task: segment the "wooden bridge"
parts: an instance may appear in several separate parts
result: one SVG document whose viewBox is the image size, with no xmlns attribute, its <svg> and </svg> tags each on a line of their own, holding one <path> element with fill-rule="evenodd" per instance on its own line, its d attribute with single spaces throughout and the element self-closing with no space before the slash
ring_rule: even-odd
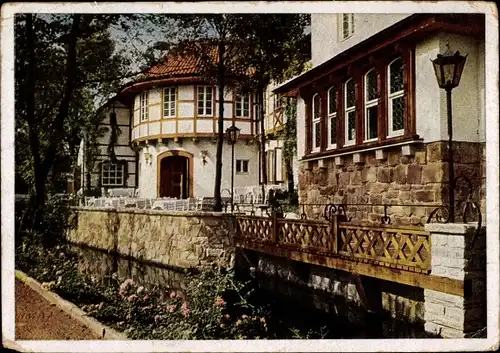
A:
<svg viewBox="0 0 500 353">
<path fill-rule="evenodd" d="M 412 286 L 463 296 L 465 282 L 430 274 L 431 264 L 431 236 L 423 227 L 382 225 L 375 226 L 367 223 L 348 222 L 342 215 L 331 215 L 324 220 L 284 219 L 274 214 L 270 217 L 236 216 L 236 246 L 242 248 L 312 264 Z"/>
</svg>

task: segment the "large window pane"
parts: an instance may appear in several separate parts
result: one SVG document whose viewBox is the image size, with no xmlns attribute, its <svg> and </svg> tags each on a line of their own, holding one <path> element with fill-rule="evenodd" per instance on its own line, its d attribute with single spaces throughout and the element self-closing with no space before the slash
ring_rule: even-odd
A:
<svg viewBox="0 0 500 353">
<path fill-rule="evenodd" d="M 355 138 L 355 112 L 353 111 L 348 113 L 348 140 L 354 140 Z"/>
<path fill-rule="evenodd" d="M 392 93 L 400 91 L 404 89 L 404 84 L 403 73 L 404 69 L 402 60 L 400 58 L 392 62 L 389 69 L 390 73 L 390 93 Z"/>
<path fill-rule="evenodd" d="M 334 116 L 330 118 L 330 144 L 332 145 L 336 144 L 336 116 Z"/>
<path fill-rule="evenodd" d="M 352 79 L 348 81 L 346 85 L 346 107 L 351 107 L 355 106 L 355 85 L 353 80 Z"/>
<path fill-rule="evenodd" d="M 329 91 L 329 95 L 328 104 L 329 108 L 328 109 L 328 113 L 331 114 L 335 113 L 337 111 L 336 92 L 334 88 L 331 88 Z"/>
<path fill-rule="evenodd" d="M 371 107 L 367 108 L 366 112 L 367 116 L 367 139 L 373 139 L 378 137 L 378 106 L 376 105 Z"/>
<path fill-rule="evenodd" d="M 318 122 L 314 124 L 315 134 L 315 146 L 316 148 L 320 147 L 320 123 Z"/>
<path fill-rule="evenodd" d="M 404 101 L 404 96 L 402 96 L 392 100 L 392 130 L 395 131 L 404 129 L 404 112 L 405 108 Z"/>
<path fill-rule="evenodd" d="M 366 100 L 369 101 L 373 100 L 378 98 L 377 76 L 377 72 L 375 70 L 371 70 L 366 76 Z"/>
</svg>

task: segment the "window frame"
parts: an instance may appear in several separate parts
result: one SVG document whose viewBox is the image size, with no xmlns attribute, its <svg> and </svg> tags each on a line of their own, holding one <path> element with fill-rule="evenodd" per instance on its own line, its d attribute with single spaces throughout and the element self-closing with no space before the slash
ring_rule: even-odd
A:
<svg viewBox="0 0 500 353">
<path fill-rule="evenodd" d="M 356 122 L 357 118 L 356 99 L 356 83 L 353 76 L 345 81 L 343 85 L 344 91 L 343 89 L 344 95 L 343 93 L 344 103 L 344 146 L 348 146 L 355 145 L 356 143 L 357 126 Z M 350 106 L 347 105 L 347 94 L 348 96 L 347 87 L 348 83 L 352 81 L 354 85 L 354 105 Z M 353 139 L 351 140 L 348 139 L 349 133 L 349 113 L 354 113 L 354 130 Z"/>
<path fill-rule="evenodd" d="M 327 92 L 327 111 L 328 115 L 327 128 L 327 149 L 337 149 L 338 131 L 337 127 L 338 105 L 338 96 L 337 98 L 338 91 L 336 86 L 331 86 Z M 332 113 L 331 108 L 330 92 L 333 90 L 335 98 L 335 109 Z M 335 125 L 335 143 L 330 142 L 332 138 L 331 131 L 332 121 Z"/>
<path fill-rule="evenodd" d="M 149 91 L 144 91 L 146 92 L 141 93 L 139 99 L 139 108 L 140 122 L 144 122 L 149 120 L 148 102 L 149 96 L 148 98 Z"/>
<path fill-rule="evenodd" d="M 380 120 L 379 111 L 379 96 L 380 98 L 378 83 L 378 78 L 379 74 L 377 68 L 372 68 L 367 71 L 363 77 L 363 115 L 364 129 L 363 142 L 367 142 L 378 141 L 379 135 Z M 369 124 L 368 117 L 368 109 L 373 107 L 377 107 L 377 136 L 373 138 L 369 138 L 368 135 Z M 368 82 L 367 77 L 371 72 L 375 72 L 376 76 L 377 95 L 374 99 L 368 100 Z"/>
<path fill-rule="evenodd" d="M 242 118 L 250 118 L 250 95 L 248 94 L 237 94 L 235 98 L 235 117 Z M 247 104 L 247 108 L 245 109 L 245 100 Z M 238 110 L 240 110 L 240 112 L 238 115 Z M 245 115 L 245 110 L 246 110 L 247 115 L 246 113 Z"/>
<path fill-rule="evenodd" d="M 386 145 L 391 143 L 408 141 L 417 139 L 416 129 L 415 94 L 415 47 L 410 45 L 391 46 L 371 55 L 362 58 L 342 67 L 327 71 L 328 75 L 303 87 L 301 94 L 306 103 L 305 142 L 305 158 L 327 156 Z M 397 88 L 402 88 L 392 95 L 396 98 L 401 97 L 404 103 L 401 112 L 403 120 L 403 129 L 397 130 L 398 134 L 393 134 L 392 127 L 387 125 L 392 122 L 388 105 L 393 103 L 389 100 L 390 71 L 388 67 L 399 59 L 401 60 L 402 80 Z M 377 73 L 377 117 L 377 139 L 366 140 L 366 113 L 365 100 L 375 105 L 375 99 L 369 100 L 366 94 L 365 79 L 373 68 Z M 350 79 L 353 79 L 354 87 L 354 107 L 348 107 L 347 112 L 355 111 L 355 126 L 357 131 L 353 140 L 346 142 L 347 131 L 346 98 L 346 86 Z M 315 134 L 313 120 L 313 98 L 317 94 L 326 100 L 321 105 L 322 112 L 326 112 L 321 120 L 320 131 L 321 137 L 319 150 L 313 148 Z M 332 149 L 330 132 L 331 128 L 330 112 L 329 101 L 332 86 L 337 89 L 337 146 Z"/>
<path fill-rule="evenodd" d="M 236 174 L 248 174 L 249 172 L 249 160 L 247 159 L 237 159 L 236 162 Z M 246 165 L 246 169 L 245 167 Z"/>
<path fill-rule="evenodd" d="M 321 131 L 321 97 L 319 93 L 315 93 L 312 97 L 312 139 L 311 152 L 316 152 L 320 151 L 321 147 L 321 138 L 322 140 Z M 316 124 L 319 125 L 319 144 L 317 147 L 316 144 L 317 139 L 316 135 Z M 315 98 L 317 95 L 318 97 L 318 113 L 316 118 L 315 116 L 315 107 L 316 109 Z"/>
<path fill-rule="evenodd" d="M 166 118 L 175 118 L 177 115 L 177 87 L 175 86 L 172 86 L 168 87 L 164 87 L 162 91 L 163 93 L 163 117 Z M 173 114 L 171 114 L 172 108 L 170 105 L 173 103 Z M 164 108 L 167 103 L 169 104 L 169 108 Z M 173 90 L 173 101 L 171 100 L 172 96 L 172 91 L 170 90 Z M 166 109 L 167 111 L 168 109 L 169 114 L 165 114 Z M 165 94 L 168 89 L 169 93 L 167 95 Z M 165 98 L 168 96 L 168 99 Z"/>
<path fill-rule="evenodd" d="M 197 86 L 197 93 L 196 108 L 197 116 L 204 117 L 214 117 L 214 110 L 213 106 L 214 102 L 214 91 L 212 86 L 206 85 Z M 200 112 L 200 101 L 203 102 L 201 114 Z M 211 99 L 209 100 L 207 99 L 208 93 L 210 91 Z M 200 92 L 203 92 L 201 101 L 200 99 Z M 211 113 L 207 113 L 208 108 L 210 108 Z M 207 104 L 208 101 L 211 104 Z"/>
<path fill-rule="evenodd" d="M 388 126 L 387 131 L 387 136 L 388 138 L 401 136 L 405 134 L 406 123 L 405 120 L 406 116 L 405 112 L 406 108 L 405 95 L 406 93 L 404 79 L 405 81 L 405 62 L 403 56 L 397 56 L 386 65 L 387 69 L 386 86 L 387 94 L 386 92 L 387 115 L 387 122 Z M 391 93 L 391 65 L 400 59 L 402 63 L 402 69 L 403 89 L 393 93 Z M 398 98 L 402 98 L 405 105 L 403 112 L 403 129 L 397 130 L 393 130 L 393 119 L 394 121 L 392 106 L 393 101 Z"/>
<path fill-rule="evenodd" d="M 125 163 L 119 161 L 117 162 L 105 161 L 101 163 L 100 174 L 100 185 L 103 187 L 121 187 L 125 186 L 126 171 L 125 170 Z M 106 177 L 104 175 L 105 170 L 103 169 L 108 166 L 107 175 Z M 115 181 L 114 183 L 109 182 L 110 179 L 114 179 Z M 121 176 L 121 183 L 116 182 Z M 111 167 L 115 167 L 117 168 L 111 171 Z M 109 175 L 113 171 L 114 176 Z M 105 178 L 108 180 L 105 184 L 104 180 Z M 122 174 L 118 177 L 118 172 Z"/>
</svg>

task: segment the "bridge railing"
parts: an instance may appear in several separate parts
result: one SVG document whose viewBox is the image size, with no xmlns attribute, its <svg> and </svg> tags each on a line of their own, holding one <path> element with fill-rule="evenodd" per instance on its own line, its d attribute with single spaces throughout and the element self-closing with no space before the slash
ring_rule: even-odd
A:
<svg viewBox="0 0 500 353">
<path fill-rule="evenodd" d="M 431 266 L 430 235 L 423 227 L 407 226 L 375 225 L 364 223 L 346 222 L 345 216 L 337 215 L 330 216 L 327 221 L 300 219 L 284 219 L 273 213 L 271 217 L 253 216 L 236 216 L 236 234 L 237 238 L 253 243 L 271 246 L 270 250 L 281 248 L 294 251 L 298 251 L 318 255 L 341 258 L 352 261 L 366 263 L 420 273 L 429 273 Z"/>
</svg>

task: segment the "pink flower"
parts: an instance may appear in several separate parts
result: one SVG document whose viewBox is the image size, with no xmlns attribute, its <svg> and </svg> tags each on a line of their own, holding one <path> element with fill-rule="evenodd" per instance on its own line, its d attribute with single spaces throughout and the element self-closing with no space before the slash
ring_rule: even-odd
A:
<svg viewBox="0 0 500 353">
<path fill-rule="evenodd" d="M 189 316 L 190 312 L 190 310 L 189 310 L 187 302 L 186 301 L 182 304 L 181 309 L 181 311 L 184 317 L 185 317 Z"/>
<path fill-rule="evenodd" d="M 176 309 L 176 305 L 167 305 L 166 308 L 167 311 L 171 313 L 175 311 Z"/>
<path fill-rule="evenodd" d="M 227 304 L 226 303 L 223 298 L 219 297 L 218 296 L 215 300 L 215 305 L 218 307 L 223 307 Z"/>
<path fill-rule="evenodd" d="M 176 298 L 177 294 L 176 296 L 176 292 L 172 291 L 170 294 L 170 298 L 172 299 Z"/>
<path fill-rule="evenodd" d="M 144 291 L 144 287 L 142 286 L 141 286 L 139 287 L 138 288 L 136 293 L 138 294 L 140 294 Z"/>
<path fill-rule="evenodd" d="M 137 299 L 137 295 L 133 294 L 131 295 L 126 299 L 130 302 L 134 300 Z"/>
<path fill-rule="evenodd" d="M 148 294 L 147 296 L 146 294 L 143 298 L 143 301 L 147 301 L 149 298 Z"/>
<path fill-rule="evenodd" d="M 120 290 L 126 291 L 129 287 L 130 286 L 134 286 L 135 284 L 135 282 L 131 279 L 126 279 L 120 286 Z"/>
<path fill-rule="evenodd" d="M 158 315 L 155 315 L 154 318 L 155 323 L 156 323 L 162 319 L 162 316 Z"/>
</svg>

